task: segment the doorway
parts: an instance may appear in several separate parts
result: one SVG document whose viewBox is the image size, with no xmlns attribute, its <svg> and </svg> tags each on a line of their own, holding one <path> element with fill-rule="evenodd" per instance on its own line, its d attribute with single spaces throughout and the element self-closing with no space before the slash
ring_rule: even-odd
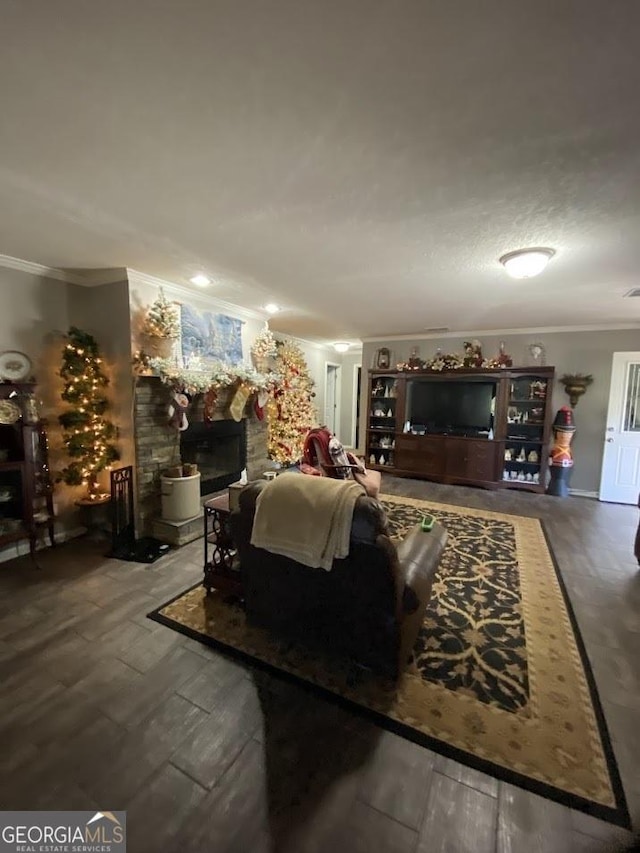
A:
<svg viewBox="0 0 640 853">
<path fill-rule="evenodd" d="M 621 352 L 613 354 L 610 392 L 604 441 L 604 450 L 599 495 L 599 500 L 617 503 L 636 504 L 640 490 L 640 352 Z"/>
<path fill-rule="evenodd" d="M 362 365 L 354 365 L 354 372 L 353 405 L 353 434 L 352 436 L 353 440 L 352 447 L 357 450 L 359 447 L 359 430 L 360 408 L 360 402 L 362 375 Z"/>
<path fill-rule="evenodd" d="M 340 400 L 341 378 L 341 366 L 335 363 L 325 362 L 325 388 L 324 423 L 331 432 L 339 437 L 340 421 Z"/>
</svg>

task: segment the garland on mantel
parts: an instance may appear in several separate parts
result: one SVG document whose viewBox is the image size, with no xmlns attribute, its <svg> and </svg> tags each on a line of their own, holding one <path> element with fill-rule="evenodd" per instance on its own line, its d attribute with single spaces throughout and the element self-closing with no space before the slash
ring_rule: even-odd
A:
<svg viewBox="0 0 640 853">
<path fill-rule="evenodd" d="M 260 373 L 251 366 L 243 362 L 237 365 L 227 365 L 220 362 L 212 362 L 203 370 L 194 370 L 178 367 L 171 359 L 157 358 L 151 358 L 148 363 L 153 373 L 159 377 L 163 383 L 175 390 L 179 390 L 191 395 L 231 386 L 241 383 L 251 393 L 262 390 L 271 391 L 279 385 L 280 377 L 277 373 Z"/>
</svg>

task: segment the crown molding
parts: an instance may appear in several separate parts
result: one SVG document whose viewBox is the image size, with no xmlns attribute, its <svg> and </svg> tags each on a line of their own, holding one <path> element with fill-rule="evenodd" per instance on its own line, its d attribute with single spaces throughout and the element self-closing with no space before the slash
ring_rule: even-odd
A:
<svg viewBox="0 0 640 853">
<path fill-rule="evenodd" d="M 330 344 L 326 342 L 309 340 L 283 332 L 272 330 L 275 339 L 281 341 L 291 341 L 296 343 L 303 344 L 309 348 L 324 351 L 332 348 Z"/>
<path fill-rule="evenodd" d="M 52 267 L 6 255 L 0 254 L 0 267 L 12 269 L 38 276 L 63 281 L 69 283 L 78 283 L 75 276 L 61 269 Z"/>
<path fill-rule="evenodd" d="M 0 267 L 13 269 L 41 277 L 53 279 L 80 286 L 92 287 L 126 280 L 126 267 L 88 270 L 82 273 L 44 265 L 10 256 L 0 254 Z"/>
<path fill-rule="evenodd" d="M 145 284 L 165 288 L 173 292 L 191 299 L 203 297 L 214 306 L 222 310 L 244 319 L 264 321 L 270 316 L 266 313 L 255 310 L 222 300 L 203 290 L 197 292 L 184 285 L 160 278 L 128 267 L 126 272 L 130 284 Z"/>
<path fill-rule="evenodd" d="M 278 331 L 272 330 L 275 338 L 278 340 L 288 340 L 303 344 L 312 349 L 316 349 L 322 351 L 329 351 L 334 355 L 338 357 L 343 357 L 352 354 L 360 354 L 362 351 L 362 342 L 352 343 L 348 351 L 344 353 L 338 353 L 334 348 L 333 341 L 322 341 L 305 339 L 298 336 Z"/>
<path fill-rule="evenodd" d="M 557 326 L 522 328 L 450 331 L 445 333 L 422 333 L 368 337 L 362 337 L 363 343 L 434 339 L 463 338 L 475 337 L 479 338 L 492 336 L 524 335 L 600 331 L 615 331 L 640 329 L 640 322 L 628 322 L 626 323 L 582 325 L 570 326 Z"/>
</svg>

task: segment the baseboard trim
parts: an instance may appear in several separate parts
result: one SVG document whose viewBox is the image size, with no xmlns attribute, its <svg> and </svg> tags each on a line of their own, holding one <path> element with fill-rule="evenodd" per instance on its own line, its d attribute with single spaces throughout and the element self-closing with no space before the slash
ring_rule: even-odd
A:
<svg viewBox="0 0 640 853">
<path fill-rule="evenodd" d="M 2 563 L 29 554 L 29 543 L 28 538 L 9 545 L 0 551 L 0 563 Z M 56 543 L 60 544 L 81 535 L 86 532 L 86 527 L 78 527 L 66 530 L 58 530 L 55 535 Z M 42 540 L 37 543 L 36 549 L 41 550 L 50 546 L 47 541 Z"/>
<path fill-rule="evenodd" d="M 595 491 L 576 489 L 569 488 L 569 493 L 573 496 L 595 499 L 599 499 L 599 492 Z"/>
</svg>

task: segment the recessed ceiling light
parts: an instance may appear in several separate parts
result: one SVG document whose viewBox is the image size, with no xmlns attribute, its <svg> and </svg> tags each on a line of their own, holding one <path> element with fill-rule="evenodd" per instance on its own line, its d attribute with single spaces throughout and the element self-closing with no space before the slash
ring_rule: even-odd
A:
<svg viewBox="0 0 640 853">
<path fill-rule="evenodd" d="M 549 261 L 555 253 L 553 249 L 547 248 L 530 248 L 511 252 L 504 255 L 499 260 L 504 266 L 507 272 L 511 277 L 519 279 L 533 277 L 539 275 L 546 267 Z"/>
<path fill-rule="evenodd" d="M 351 345 L 349 342 L 344 342 L 338 341 L 333 344 L 334 349 L 339 353 L 344 353 L 348 351 Z"/>
<path fill-rule="evenodd" d="M 264 306 L 264 310 L 269 314 L 273 314 L 277 313 L 280 309 L 278 305 L 274 303 L 269 303 Z"/>
<path fill-rule="evenodd" d="M 190 282 L 195 285 L 201 287 L 205 287 L 211 284 L 211 279 L 203 274 L 198 274 L 190 278 Z"/>
</svg>

